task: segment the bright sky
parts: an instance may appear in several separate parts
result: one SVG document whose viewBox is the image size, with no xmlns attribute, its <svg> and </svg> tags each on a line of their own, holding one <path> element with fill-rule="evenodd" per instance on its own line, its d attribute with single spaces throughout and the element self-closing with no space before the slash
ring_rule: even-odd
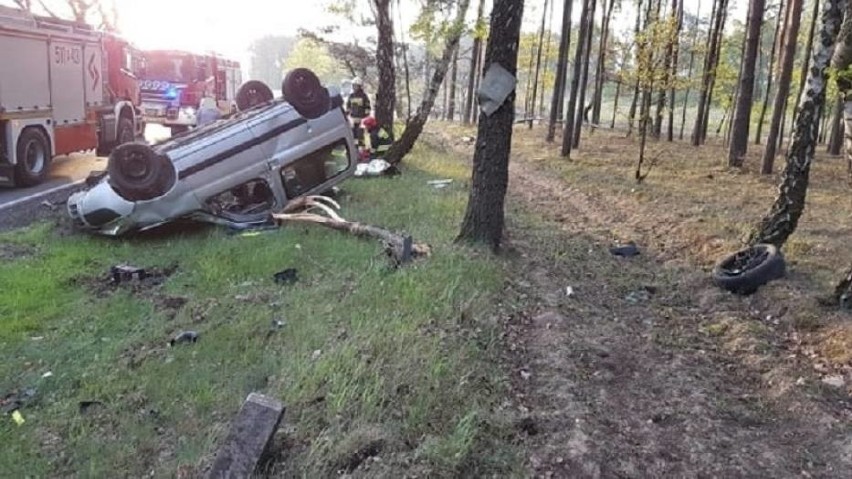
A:
<svg viewBox="0 0 852 479">
<path fill-rule="evenodd" d="M 247 69 L 250 61 L 249 46 L 254 39 L 270 34 L 295 35 L 300 28 L 313 29 L 341 21 L 325 11 L 329 0 L 114 0 L 118 8 L 121 28 L 127 38 L 143 49 L 165 48 L 203 52 L 212 50 L 237 60 Z M 524 18 L 524 31 L 535 31 L 539 28 L 544 0 L 527 0 Z M 632 29 L 635 8 L 633 0 L 622 0 L 622 13 L 612 20 L 617 32 Z M 713 0 L 683 0 L 686 10 L 694 13 L 700 3 L 702 16 L 708 16 Z M 403 22 L 409 25 L 418 11 L 419 0 L 403 0 Z M 744 21 L 747 4 L 746 0 L 734 0 L 732 18 Z M 554 0 L 553 30 L 558 30 L 561 19 L 563 0 Z M 67 0 L 45 0 L 46 4 L 60 12 Z M 573 17 L 575 22 L 579 20 L 582 1 L 574 0 Z M 471 19 L 475 16 L 477 0 L 472 0 L 469 15 Z M 490 12 L 491 0 L 486 0 L 486 14 Z M 0 0 L 0 4 L 13 5 L 12 0 Z M 348 31 L 349 39 L 359 33 Z"/>
</svg>

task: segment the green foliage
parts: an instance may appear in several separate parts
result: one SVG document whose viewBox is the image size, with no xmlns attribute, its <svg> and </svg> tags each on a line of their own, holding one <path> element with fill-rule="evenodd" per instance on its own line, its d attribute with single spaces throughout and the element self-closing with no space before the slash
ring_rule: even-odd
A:
<svg viewBox="0 0 852 479">
<path fill-rule="evenodd" d="M 295 46 L 292 51 L 287 57 L 283 64 L 284 73 L 285 71 L 301 67 L 308 67 L 312 69 L 324 83 L 329 84 L 339 83 L 343 79 L 348 77 L 348 75 L 337 61 L 329 54 L 328 47 L 312 38 L 302 37 Z"/>
<path fill-rule="evenodd" d="M 670 88 L 672 79 L 665 65 L 665 53 L 667 46 L 674 42 L 678 35 L 676 20 L 667 15 L 665 18 L 655 20 L 649 23 L 647 28 L 639 32 L 636 41 L 636 68 L 634 72 L 638 79 L 640 88 L 645 91 L 656 88 Z"/>
<path fill-rule="evenodd" d="M 345 184 L 344 216 L 408 232 L 433 246 L 434 256 L 397 270 L 390 269 L 378 244 L 319 227 L 288 226 L 274 232 L 240 236 L 210 226 L 190 232 L 114 240 L 56 233 L 47 225 L 0 235 L 0 248 L 25 248 L 28 253 L 0 263 L 0 280 L 8 289 L 0 298 L 0 395 L 33 386 L 37 401 L 21 409 L 26 422 L 19 427 L 5 415 L 0 423 L 0 471 L 7 477 L 199 477 L 226 433 L 229 424 L 248 392 L 257 391 L 281 399 L 287 407 L 281 438 L 288 444 L 271 477 L 330 477 L 336 475 L 340 457 L 353 457 L 363 440 L 381 439 L 390 455 L 404 453 L 411 466 L 429 476 L 459 476 L 459 467 L 470 467 L 488 476 L 504 476 L 518 461 L 508 434 L 489 433 L 494 412 L 505 395 L 503 374 L 498 365 L 500 326 L 492 309 L 502 291 L 502 264 L 490 255 L 477 255 L 453 243 L 468 198 L 463 185 L 437 191 L 425 183 L 432 178 L 454 178 L 459 185 L 469 177 L 469 168 L 449 155 L 418 147 L 407 159 L 406 175 L 391 179 L 353 180 Z M 177 261 L 179 269 L 160 286 L 125 288 L 109 286 L 106 273 L 110 265 L 122 262 L 160 268 Z M 178 331 L 188 329 L 200 332 L 198 343 L 169 347 L 165 342 Z M 272 274 L 287 267 L 297 267 L 300 281 L 287 287 L 273 283 Z M 85 416 L 79 410 L 80 401 L 102 401 Z"/>
</svg>

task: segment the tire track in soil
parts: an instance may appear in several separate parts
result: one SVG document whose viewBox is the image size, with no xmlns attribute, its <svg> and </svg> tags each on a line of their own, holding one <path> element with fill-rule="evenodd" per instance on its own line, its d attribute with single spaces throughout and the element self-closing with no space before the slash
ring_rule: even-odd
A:
<svg viewBox="0 0 852 479">
<path fill-rule="evenodd" d="M 720 349 L 716 340 L 700 332 L 701 320 L 722 296 L 697 268 L 683 269 L 668 267 L 679 251 L 689 255 L 689 245 L 668 243 L 664 235 L 682 227 L 681 221 L 660 213 L 660 225 L 638 225 L 626 214 L 625 199 L 588 196 L 537 168 L 535 164 L 513 155 L 510 167 L 509 201 L 545 217 L 545 224 L 533 225 L 518 219 L 523 212 L 514 211 L 508 221 L 512 247 L 519 255 L 516 283 L 509 288 L 532 306 L 513 315 L 507 326 L 507 362 L 511 365 L 514 394 L 525 419 L 528 473 L 534 477 L 610 478 L 616 477 L 852 477 L 852 419 L 848 402 L 814 399 L 801 391 L 774 388 L 766 384 L 766 371 Z M 621 237 L 647 245 L 641 256 L 627 260 L 612 257 L 607 249 L 616 229 Z M 656 294 L 628 302 L 624 295 L 649 285 Z M 568 298 L 564 288 L 572 286 L 575 293 Z M 450 139 L 439 142 L 459 150 Z M 466 159 L 471 157 L 472 148 L 463 148 Z"/>
</svg>

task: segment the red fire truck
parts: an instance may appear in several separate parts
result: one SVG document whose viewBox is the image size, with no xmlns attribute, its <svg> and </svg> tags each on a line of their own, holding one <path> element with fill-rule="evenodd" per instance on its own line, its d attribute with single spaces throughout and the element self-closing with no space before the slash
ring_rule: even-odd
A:
<svg viewBox="0 0 852 479">
<path fill-rule="evenodd" d="M 206 97 L 214 97 L 222 115 L 228 114 L 235 110 L 235 97 L 242 80 L 239 62 L 226 59 L 217 54 L 200 55 L 184 51 L 164 50 L 144 51 L 145 64 L 140 82 L 143 112 L 146 122 L 160 124 L 170 128 L 174 134 L 197 125 L 197 113 L 201 100 Z"/>
<path fill-rule="evenodd" d="M 141 59 L 138 51 L 120 37 L 95 30 L 89 25 L 33 15 L 18 9 L 0 7 L 0 124 L 0 185 L 32 186 L 44 181 L 53 156 L 94 149 L 100 154 L 106 154 L 119 144 L 132 141 L 143 132 L 142 116 L 138 108 L 140 97 L 135 72 Z"/>
</svg>

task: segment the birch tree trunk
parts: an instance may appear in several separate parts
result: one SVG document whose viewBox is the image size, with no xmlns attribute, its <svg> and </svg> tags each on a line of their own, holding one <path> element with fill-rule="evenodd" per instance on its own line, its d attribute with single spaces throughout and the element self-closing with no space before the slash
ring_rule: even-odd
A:
<svg viewBox="0 0 852 479">
<path fill-rule="evenodd" d="M 471 0 L 460 0 L 454 21 L 450 28 L 442 56 L 435 68 L 431 81 L 422 101 L 414 116 L 407 120 L 406 127 L 399 140 L 393 143 L 385 156 L 385 160 L 393 165 L 398 164 L 411 150 L 422 132 L 434 104 L 435 99 L 447 73 L 451 59 L 458 47 L 459 41 L 464 29 L 464 21 Z"/>
<path fill-rule="evenodd" d="M 806 93 L 799 107 L 799 114 L 794 122 L 792 143 L 788 153 L 777 198 L 766 217 L 762 220 L 749 240 L 750 244 L 769 243 L 781 248 L 793 233 L 804 210 L 810 170 L 816 148 L 818 128 L 824 107 L 827 81 L 827 70 L 835 50 L 835 43 L 843 21 L 844 7 L 847 13 L 844 29 L 845 35 L 835 58 L 835 65 L 842 65 L 852 57 L 852 35 L 849 35 L 850 21 L 849 9 L 852 2 L 845 0 L 825 0 L 818 43 L 815 48 L 812 57 L 812 65 L 808 74 Z"/>
</svg>

